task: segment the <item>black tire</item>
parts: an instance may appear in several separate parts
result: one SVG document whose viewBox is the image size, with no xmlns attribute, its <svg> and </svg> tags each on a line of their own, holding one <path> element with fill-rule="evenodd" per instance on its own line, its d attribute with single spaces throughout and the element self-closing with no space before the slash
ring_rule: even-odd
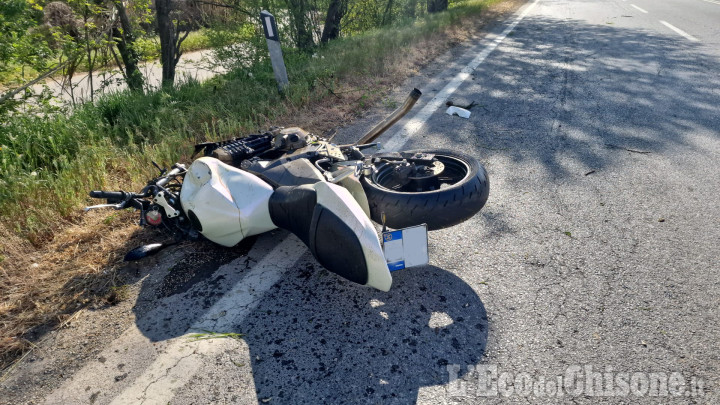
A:
<svg viewBox="0 0 720 405">
<path fill-rule="evenodd" d="M 485 168 L 474 158 L 458 153 L 446 150 L 415 150 L 408 153 L 424 152 L 432 154 L 445 165 L 446 171 L 451 170 L 455 176 L 448 177 L 440 189 L 428 191 L 411 192 L 394 190 L 383 185 L 388 185 L 389 172 L 394 168 L 389 164 L 380 164 L 376 173 L 370 176 L 364 176 L 362 183 L 368 199 L 372 221 L 382 224 L 382 212 L 386 217 L 386 226 L 396 229 L 427 223 L 429 230 L 441 229 L 461 223 L 476 214 L 486 203 L 489 193 L 489 182 Z"/>
</svg>

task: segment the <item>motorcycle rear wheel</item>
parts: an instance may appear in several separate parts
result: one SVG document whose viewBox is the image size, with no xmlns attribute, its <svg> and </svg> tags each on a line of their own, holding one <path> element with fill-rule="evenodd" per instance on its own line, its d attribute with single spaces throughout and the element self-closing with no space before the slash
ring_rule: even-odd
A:
<svg viewBox="0 0 720 405">
<path fill-rule="evenodd" d="M 414 150 L 407 152 L 433 154 L 445 167 L 438 177 L 440 188 L 432 190 L 410 190 L 394 181 L 393 174 L 395 165 L 390 163 L 378 164 L 376 172 L 369 176 L 364 176 L 362 182 L 368 201 L 372 220 L 382 224 L 382 214 L 385 213 L 385 222 L 388 227 L 398 229 L 426 223 L 429 230 L 441 229 L 461 223 L 476 214 L 486 203 L 489 193 L 489 182 L 485 168 L 473 157 L 447 150 Z"/>
</svg>

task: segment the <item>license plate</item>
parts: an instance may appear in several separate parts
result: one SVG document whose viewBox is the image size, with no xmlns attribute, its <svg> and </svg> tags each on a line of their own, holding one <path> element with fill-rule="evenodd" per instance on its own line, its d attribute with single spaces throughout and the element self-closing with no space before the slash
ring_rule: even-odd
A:
<svg viewBox="0 0 720 405">
<path fill-rule="evenodd" d="M 382 232 L 383 250 L 390 271 L 394 271 L 402 269 L 426 264 L 429 262 L 428 249 L 427 228 L 427 224 L 420 225 L 398 230 Z"/>
</svg>

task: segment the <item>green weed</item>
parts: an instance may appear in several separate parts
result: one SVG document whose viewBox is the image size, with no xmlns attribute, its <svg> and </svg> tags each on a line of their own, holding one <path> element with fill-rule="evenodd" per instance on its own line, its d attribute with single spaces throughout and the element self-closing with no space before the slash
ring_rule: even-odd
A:
<svg viewBox="0 0 720 405">
<path fill-rule="evenodd" d="M 196 341 L 213 339 L 222 338 L 231 338 L 237 340 L 241 340 L 244 335 L 239 333 L 220 333 L 204 330 L 203 333 L 197 333 L 191 334 L 187 336 L 190 341 Z"/>
</svg>

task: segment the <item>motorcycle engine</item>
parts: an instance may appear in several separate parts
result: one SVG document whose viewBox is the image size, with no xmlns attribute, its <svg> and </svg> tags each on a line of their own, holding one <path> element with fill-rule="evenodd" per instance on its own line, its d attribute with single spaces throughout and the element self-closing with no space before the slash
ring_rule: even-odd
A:
<svg viewBox="0 0 720 405">
<path fill-rule="evenodd" d="M 289 152 L 306 146 L 308 142 L 309 133 L 298 127 L 291 127 L 289 128 L 283 128 L 272 132 L 276 132 L 273 142 L 274 149 Z"/>
</svg>

